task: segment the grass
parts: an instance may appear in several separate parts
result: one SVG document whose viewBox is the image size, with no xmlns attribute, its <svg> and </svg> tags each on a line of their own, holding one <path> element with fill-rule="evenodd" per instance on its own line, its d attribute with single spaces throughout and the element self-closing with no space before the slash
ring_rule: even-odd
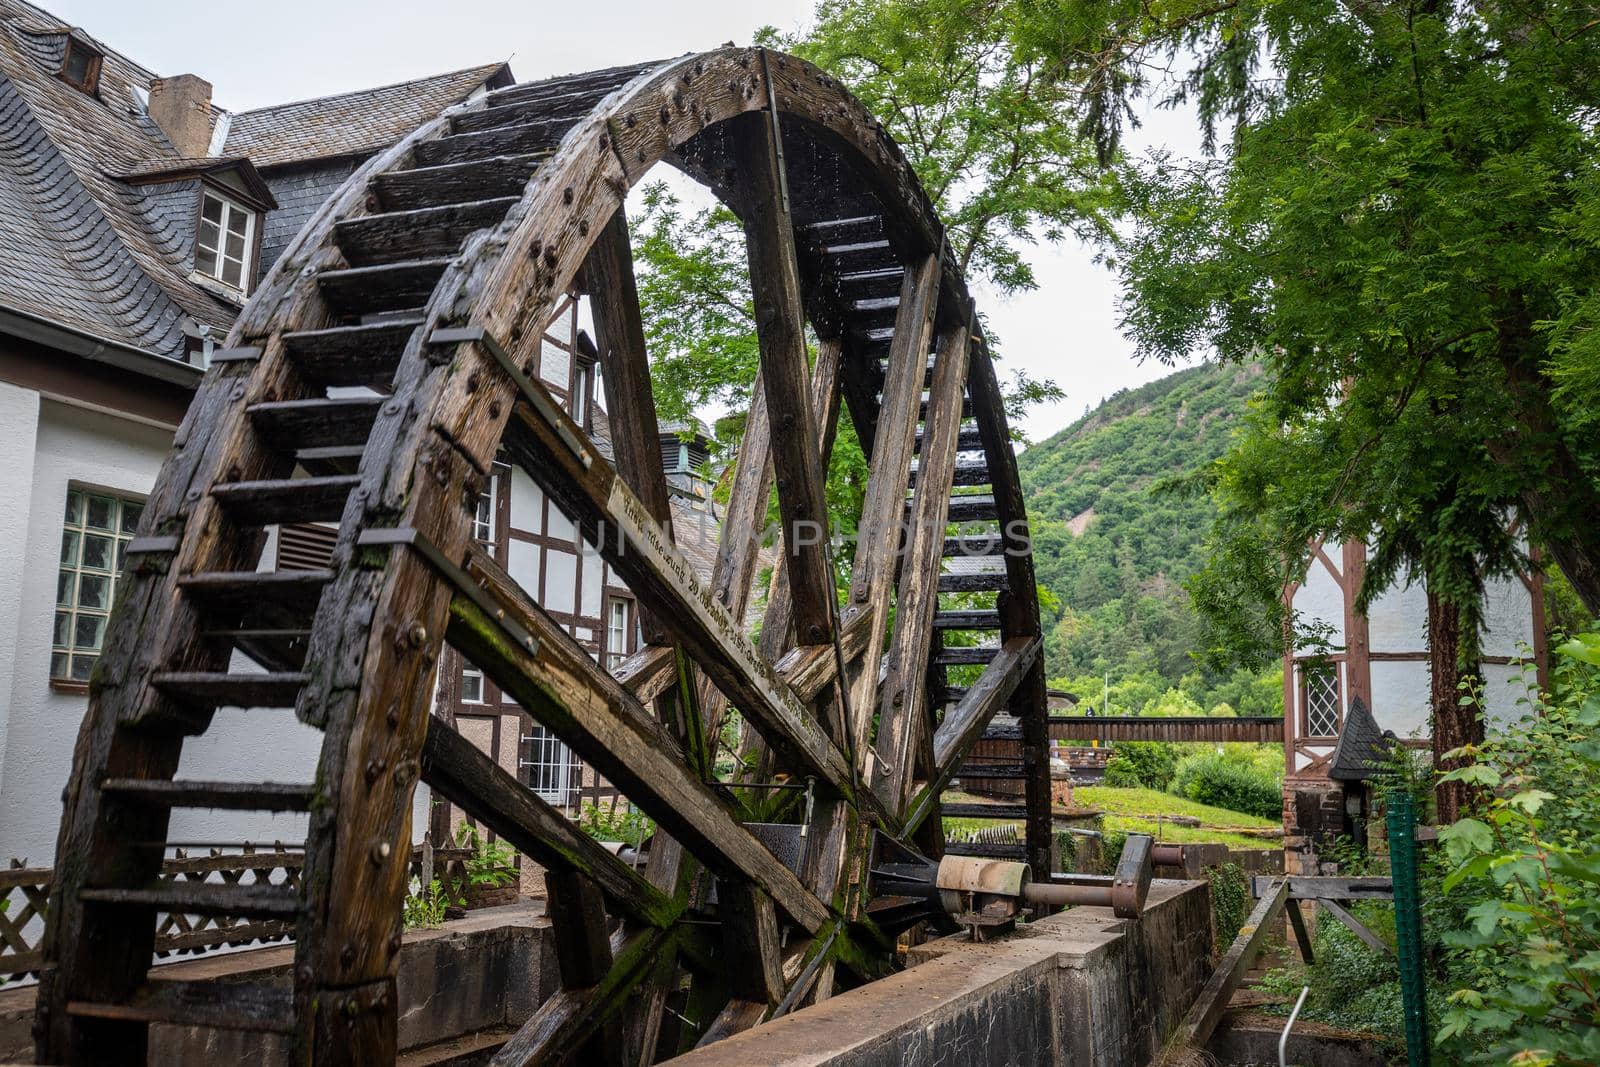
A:
<svg viewBox="0 0 1600 1067">
<path fill-rule="evenodd" d="M 1159 827 L 1155 819 L 1146 820 L 1124 816 L 1114 816 L 1108 815 L 1104 822 L 1104 829 L 1133 833 L 1149 834 L 1161 842 L 1181 844 L 1194 843 L 1208 843 L 1223 844 L 1235 849 L 1250 850 L 1270 849 L 1279 847 L 1279 843 L 1271 840 L 1251 837 L 1227 831 L 1195 827 L 1177 826 L 1163 822 Z"/>
<path fill-rule="evenodd" d="M 1202 804 L 1170 794 L 1150 789 L 1115 788 L 1100 786 L 1084 786 L 1073 789 L 1074 802 L 1080 806 L 1098 809 L 1110 816 L 1149 817 L 1152 827 L 1156 815 L 1177 815 L 1199 818 L 1205 826 L 1270 828 L 1280 825 L 1274 821 L 1222 808 Z"/>
<path fill-rule="evenodd" d="M 1175 843 L 1220 843 L 1236 849 L 1270 849 L 1278 846 L 1276 841 L 1208 827 L 1249 827 L 1274 828 L 1279 824 L 1263 818 L 1203 804 L 1157 790 L 1088 786 L 1074 788 L 1074 805 L 1104 811 L 1103 830 L 1151 834 L 1161 841 Z M 1005 825 L 1020 826 L 1018 822 L 1003 823 L 992 820 L 947 817 L 943 820 L 947 837 L 952 839 L 971 830 Z M 1158 815 L 1177 815 L 1199 818 L 1203 825 L 1199 827 L 1182 826 L 1156 821 Z M 981 798 L 948 793 L 949 800 L 975 801 Z"/>
</svg>

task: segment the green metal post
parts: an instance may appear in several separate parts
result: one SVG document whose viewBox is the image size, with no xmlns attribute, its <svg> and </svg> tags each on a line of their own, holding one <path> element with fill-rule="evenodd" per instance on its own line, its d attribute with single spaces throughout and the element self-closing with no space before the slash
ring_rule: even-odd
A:
<svg viewBox="0 0 1600 1067">
<path fill-rule="evenodd" d="M 1399 969 L 1409 1067 L 1429 1067 L 1430 1038 L 1426 1016 L 1424 969 L 1413 799 L 1404 789 L 1395 789 L 1387 795 L 1387 830 L 1393 886 Z"/>
</svg>

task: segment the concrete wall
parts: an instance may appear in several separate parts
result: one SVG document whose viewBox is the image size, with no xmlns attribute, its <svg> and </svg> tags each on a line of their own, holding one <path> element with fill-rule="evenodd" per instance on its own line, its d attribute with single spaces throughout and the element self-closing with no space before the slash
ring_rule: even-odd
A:
<svg viewBox="0 0 1600 1067">
<path fill-rule="evenodd" d="M 1156 882 L 1145 913 L 1137 923 L 1118 920 L 1105 908 L 1079 908 L 1021 928 L 1009 939 L 975 945 L 960 934 L 913 950 L 915 967 L 672 1061 L 685 1067 L 745 1067 L 756 1064 L 904 1067 L 1070 1064 L 1074 1067 L 1138 1067 L 1151 1061 L 1209 975 L 1212 937 L 1208 886 L 1197 882 Z"/>
</svg>

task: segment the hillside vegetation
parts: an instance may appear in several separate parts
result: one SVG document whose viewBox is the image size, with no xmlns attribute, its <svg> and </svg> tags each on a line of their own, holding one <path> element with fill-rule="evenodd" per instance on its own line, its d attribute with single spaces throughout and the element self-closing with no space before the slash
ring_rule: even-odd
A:
<svg viewBox="0 0 1600 1067">
<path fill-rule="evenodd" d="M 1182 583 L 1201 566 L 1204 541 L 1216 508 L 1204 493 L 1176 491 L 1170 485 L 1201 469 L 1224 452 L 1251 396 L 1262 384 L 1260 368 L 1202 365 L 1113 396 L 1068 428 L 1021 453 L 1019 463 L 1033 530 L 1039 581 L 1056 600 L 1045 623 L 1048 674 L 1098 707 L 1104 674 L 1111 672 L 1113 711 L 1137 714 L 1165 696 L 1164 714 L 1210 712 L 1222 703 L 1240 715 L 1281 713 L 1281 691 L 1276 676 L 1208 676 L 1191 657 L 1200 633 Z"/>
</svg>

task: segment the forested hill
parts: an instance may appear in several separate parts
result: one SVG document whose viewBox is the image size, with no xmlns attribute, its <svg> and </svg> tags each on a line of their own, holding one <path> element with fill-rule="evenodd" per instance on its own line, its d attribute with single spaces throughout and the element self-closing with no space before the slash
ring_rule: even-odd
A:
<svg viewBox="0 0 1600 1067">
<path fill-rule="evenodd" d="M 1198 670 L 1189 655 L 1197 630 L 1182 583 L 1198 566 L 1214 507 L 1207 497 L 1153 491 L 1164 480 L 1198 470 L 1224 452 L 1252 394 L 1260 385 L 1261 368 L 1203 365 L 1114 396 L 1058 434 L 1025 450 L 1018 459 L 1034 536 L 1038 580 L 1060 601 L 1053 618 L 1046 620 L 1048 671 L 1055 678 L 1155 673 L 1174 686 Z"/>
</svg>

